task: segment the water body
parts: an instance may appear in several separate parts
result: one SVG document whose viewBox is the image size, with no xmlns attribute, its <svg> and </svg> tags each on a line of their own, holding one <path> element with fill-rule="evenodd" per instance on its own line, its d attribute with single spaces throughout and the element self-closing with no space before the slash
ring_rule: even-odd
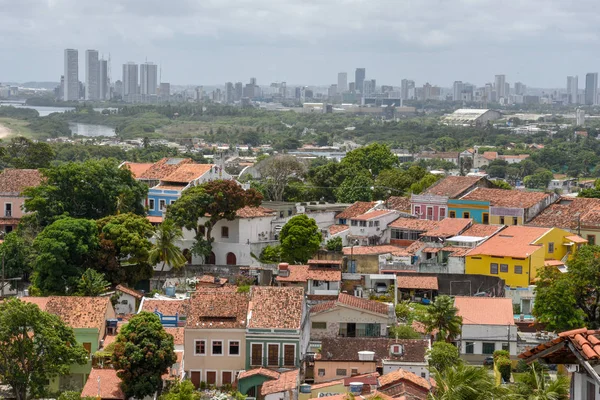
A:
<svg viewBox="0 0 600 400">
<path fill-rule="evenodd" d="M 0 103 L 0 106 L 12 106 L 16 108 L 21 108 L 32 109 L 38 111 L 40 117 L 44 117 L 49 115 L 53 113 L 62 113 L 73 110 L 75 109 L 72 107 L 62 107 L 40 106 L 31 106 L 18 104 L 6 103 Z M 100 112 L 106 108 L 94 108 L 94 111 Z M 115 109 L 113 108 L 107 108 L 110 109 Z"/>
<path fill-rule="evenodd" d="M 116 136 L 115 129 L 108 126 L 103 125 L 99 125 L 84 123 L 80 123 L 70 122 L 69 127 L 73 135 L 77 135 L 89 137 L 96 137 L 103 136 L 107 137 Z"/>
</svg>

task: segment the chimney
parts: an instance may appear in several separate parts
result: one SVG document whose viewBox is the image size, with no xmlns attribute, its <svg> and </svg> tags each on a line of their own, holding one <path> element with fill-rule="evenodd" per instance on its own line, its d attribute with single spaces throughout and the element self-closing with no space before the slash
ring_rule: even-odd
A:
<svg viewBox="0 0 600 400">
<path fill-rule="evenodd" d="M 289 268 L 289 264 L 287 263 L 279 263 L 278 268 L 280 271 L 283 270 L 288 270 Z"/>
<path fill-rule="evenodd" d="M 360 351 L 358 352 L 359 360 L 362 361 L 373 361 L 375 353 L 372 351 Z"/>
</svg>

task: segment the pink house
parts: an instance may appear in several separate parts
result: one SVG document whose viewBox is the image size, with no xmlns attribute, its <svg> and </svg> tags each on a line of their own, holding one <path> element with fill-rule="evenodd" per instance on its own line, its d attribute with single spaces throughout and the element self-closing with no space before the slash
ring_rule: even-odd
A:
<svg viewBox="0 0 600 400">
<path fill-rule="evenodd" d="M 24 213 L 23 208 L 25 198 L 22 195 L 23 190 L 29 187 L 34 187 L 40 185 L 42 178 L 40 172 L 35 169 L 5 169 L 0 175 L 0 231 L 8 233 L 15 229 Z"/>
<path fill-rule="evenodd" d="M 442 220 L 448 216 L 448 199 L 455 199 L 460 197 L 477 187 L 483 187 L 487 188 L 492 187 L 492 183 L 483 177 L 461 176 L 448 176 L 434 184 L 421 194 L 417 195 L 413 194 L 411 197 L 411 213 L 421 219 L 432 220 L 437 221 Z"/>
</svg>

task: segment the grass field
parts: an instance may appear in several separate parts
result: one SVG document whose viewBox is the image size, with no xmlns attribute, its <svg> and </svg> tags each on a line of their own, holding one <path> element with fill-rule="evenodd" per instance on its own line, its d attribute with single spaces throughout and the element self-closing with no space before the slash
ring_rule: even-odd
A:
<svg viewBox="0 0 600 400">
<path fill-rule="evenodd" d="M 0 118 L 0 138 L 4 138 L 14 136 L 23 136 L 30 137 L 34 136 L 32 132 L 28 127 L 29 123 L 25 121 L 16 119 L 8 118 Z"/>
</svg>

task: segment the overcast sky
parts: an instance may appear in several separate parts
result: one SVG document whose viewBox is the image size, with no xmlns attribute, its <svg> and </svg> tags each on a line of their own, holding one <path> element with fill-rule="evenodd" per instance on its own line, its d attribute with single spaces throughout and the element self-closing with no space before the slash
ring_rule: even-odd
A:
<svg viewBox="0 0 600 400">
<path fill-rule="evenodd" d="M 402 78 L 414 79 L 418 85 L 428 82 L 442 86 L 451 86 L 456 79 L 481 85 L 493 81 L 494 74 L 505 74 L 511 85 L 518 80 L 532 87 L 564 87 L 567 75 L 579 75 L 579 88 L 584 86 L 585 72 L 600 71 L 600 52 L 597 45 L 600 34 L 600 5 L 595 0 L 97 0 L 0 0 L 0 81 L 58 81 L 63 71 L 63 49 L 78 48 L 80 61 L 80 79 L 84 80 L 84 54 L 86 49 L 96 49 L 112 60 L 112 80 L 121 79 L 122 63 L 129 61 L 143 62 L 146 58 L 161 65 L 163 81 L 175 84 L 222 84 L 226 81 L 248 81 L 251 76 L 256 76 L 260 85 L 282 80 L 292 84 L 328 84 L 336 82 L 338 72 L 348 72 L 348 81 L 353 81 L 355 67 L 366 67 L 368 78 L 377 78 L 377 84 L 399 85 Z"/>
</svg>

